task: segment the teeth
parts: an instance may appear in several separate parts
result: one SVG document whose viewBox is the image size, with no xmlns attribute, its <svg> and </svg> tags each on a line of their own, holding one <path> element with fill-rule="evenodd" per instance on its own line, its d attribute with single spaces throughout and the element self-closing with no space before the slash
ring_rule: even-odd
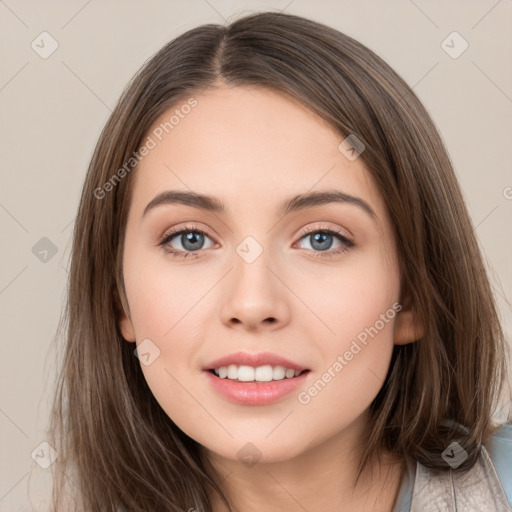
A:
<svg viewBox="0 0 512 512">
<path fill-rule="evenodd" d="M 273 370 L 273 380 L 281 380 L 285 378 L 286 370 L 287 369 L 281 366 L 275 366 Z"/>
<path fill-rule="evenodd" d="M 240 366 L 238 369 L 238 380 L 242 381 L 247 382 L 253 381 L 255 376 L 255 372 L 254 368 L 247 366 Z"/>
<path fill-rule="evenodd" d="M 276 366 L 266 365 L 257 367 L 253 367 L 244 365 L 239 366 L 232 364 L 232 365 L 220 367 L 214 369 L 215 374 L 221 378 L 226 378 L 232 380 L 236 380 L 244 382 L 250 382 L 254 381 L 261 382 L 266 382 L 280 380 L 287 378 L 292 378 L 301 374 L 301 370 L 288 369 L 282 366 Z"/>
<path fill-rule="evenodd" d="M 238 377 L 238 366 L 236 365 L 229 365 L 227 368 L 227 378 L 232 379 L 237 379 Z M 223 378 L 220 374 L 220 370 L 224 367 L 220 367 L 222 368 L 219 368 L 219 377 L 220 375 L 222 379 Z"/>
</svg>

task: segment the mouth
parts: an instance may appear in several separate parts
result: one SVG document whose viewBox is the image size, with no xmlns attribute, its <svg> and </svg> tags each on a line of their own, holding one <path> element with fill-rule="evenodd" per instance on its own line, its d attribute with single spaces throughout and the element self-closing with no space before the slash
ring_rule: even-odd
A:
<svg viewBox="0 0 512 512">
<path fill-rule="evenodd" d="M 250 406 L 264 406 L 288 399 L 300 388 L 306 386 L 311 371 L 307 369 L 297 369 L 289 368 L 279 365 L 265 365 L 253 367 L 235 364 L 231 365 L 205 369 L 204 374 L 208 384 L 215 393 L 222 399 L 237 405 Z"/>
<path fill-rule="evenodd" d="M 266 405 L 285 399 L 300 387 L 305 385 L 312 370 L 287 358 L 270 352 L 252 353 L 238 351 L 215 360 L 202 368 L 208 384 L 220 397 L 238 405 Z"/>
</svg>

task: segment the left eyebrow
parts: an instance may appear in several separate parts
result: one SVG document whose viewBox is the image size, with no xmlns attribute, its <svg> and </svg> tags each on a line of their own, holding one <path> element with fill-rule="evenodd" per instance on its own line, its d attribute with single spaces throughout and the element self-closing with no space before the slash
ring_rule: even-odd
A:
<svg viewBox="0 0 512 512">
<path fill-rule="evenodd" d="M 338 191 L 326 191 L 322 192 L 311 192 L 304 194 L 300 194 L 285 201 L 280 205 L 277 211 L 278 215 L 283 216 L 289 213 L 309 208 L 332 203 L 346 203 L 359 207 L 375 220 L 377 216 L 373 209 L 367 202 L 360 198 Z M 160 205 L 175 204 L 181 204 L 216 213 L 225 213 L 227 209 L 223 202 L 219 199 L 215 197 L 190 191 L 184 191 L 168 190 L 158 195 L 149 202 L 143 213 L 143 217 L 152 209 Z"/>
<path fill-rule="evenodd" d="M 375 212 L 369 204 L 361 198 L 338 191 L 326 191 L 324 192 L 312 192 L 298 195 L 284 202 L 280 207 L 278 211 L 279 215 L 285 215 L 289 213 L 307 208 L 333 203 L 345 203 L 357 206 L 367 213 L 374 221 L 377 216 Z"/>
</svg>

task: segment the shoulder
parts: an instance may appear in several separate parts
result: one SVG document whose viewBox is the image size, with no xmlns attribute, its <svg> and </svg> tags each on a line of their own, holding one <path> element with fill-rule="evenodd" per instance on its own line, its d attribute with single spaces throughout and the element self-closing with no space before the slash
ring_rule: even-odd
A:
<svg viewBox="0 0 512 512">
<path fill-rule="evenodd" d="M 493 434 L 490 441 L 489 452 L 490 456 L 509 503 L 512 507 L 512 423 L 508 423 L 500 426 Z"/>
<path fill-rule="evenodd" d="M 428 510 L 487 510 L 497 512 L 512 511 L 512 424 L 505 424 L 499 426 L 491 436 L 490 440 L 482 450 L 481 456 L 475 464 L 468 470 L 464 472 L 434 472 L 417 461 L 410 469 L 403 482 L 394 512 L 414 512 Z"/>
</svg>

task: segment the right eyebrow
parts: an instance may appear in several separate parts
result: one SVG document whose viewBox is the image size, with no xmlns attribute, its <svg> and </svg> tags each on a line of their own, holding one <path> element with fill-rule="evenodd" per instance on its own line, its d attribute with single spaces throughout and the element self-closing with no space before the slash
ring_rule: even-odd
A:
<svg viewBox="0 0 512 512">
<path fill-rule="evenodd" d="M 160 205 L 169 204 L 181 204 L 218 213 L 222 213 L 226 211 L 225 205 L 217 198 L 210 196 L 193 192 L 186 192 L 173 190 L 169 190 L 157 195 L 146 207 L 143 213 L 143 217 L 152 209 Z"/>
</svg>

